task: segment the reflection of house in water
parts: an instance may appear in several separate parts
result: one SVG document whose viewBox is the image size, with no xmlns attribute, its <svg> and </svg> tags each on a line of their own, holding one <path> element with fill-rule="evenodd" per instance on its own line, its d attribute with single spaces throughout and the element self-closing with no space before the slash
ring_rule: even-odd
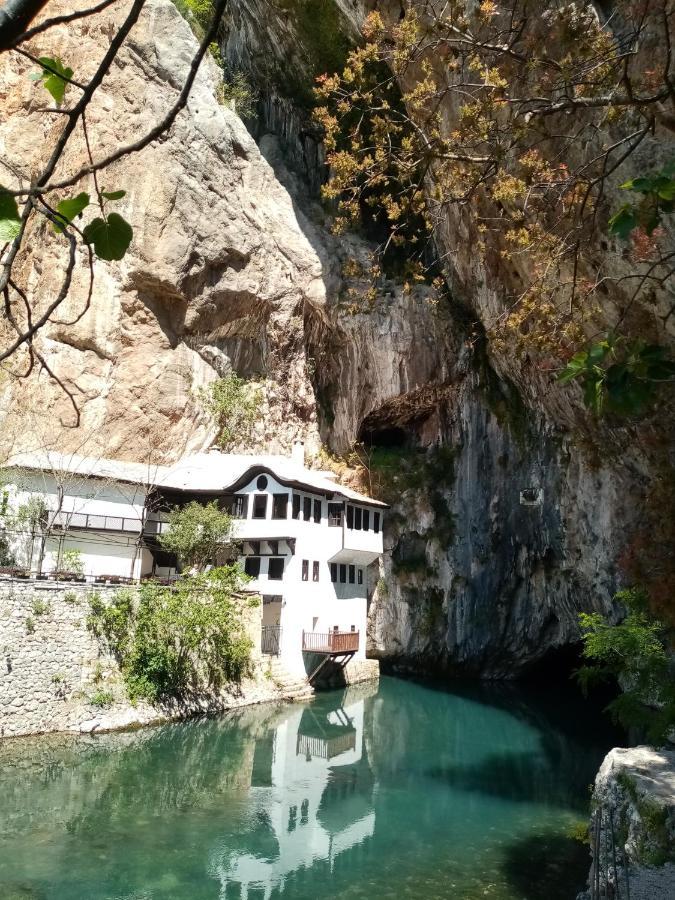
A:
<svg viewBox="0 0 675 900">
<path fill-rule="evenodd" d="M 211 871 L 221 882 L 221 899 L 264 900 L 283 894 L 293 880 L 313 866 L 324 866 L 330 872 L 338 855 L 368 840 L 374 834 L 375 816 L 372 802 L 373 780 L 364 747 L 364 699 L 349 703 L 349 693 L 345 692 L 344 704 L 328 711 L 321 703 L 290 710 L 286 719 L 256 742 L 251 781 L 249 826 L 238 837 L 241 849 L 230 840 L 213 852 Z"/>
</svg>

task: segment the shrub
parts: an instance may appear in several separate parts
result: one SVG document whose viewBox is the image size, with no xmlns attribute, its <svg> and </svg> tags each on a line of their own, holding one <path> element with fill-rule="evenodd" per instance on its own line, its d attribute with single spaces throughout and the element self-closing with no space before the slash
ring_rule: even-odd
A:
<svg viewBox="0 0 675 900">
<path fill-rule="evenodd" d="M 103 690 L 98 690 L 88 698 L 90 705 L 101 708 L 111 707 L 114 702 L 114 697 L 111 692 Z"/>
<path fill-rule="evenodd" d="M 68 549 L 63 551 L 61 562 L 61 566 L 64 571 L 74 575 L 84 575 L 84 565 L 82 559 L 81 551 L 74 549 Z"/>
<path fill-rule="evenodd" d="M 104 637 L 119 660 L 129 697 L 133 700 L 144 698 L 153 701 L 169 697 L 182 697 L 199 688 L 217 689 L 227 681 L 239 681 L 249 670 L 252 644 L 245 632 L 242 615 L 244 605 L 236 595 L 245 578 L 238 566 L 225 566 L 204 574 L 183 577 L 170 587 L 146 582 L 139 587 L 137 604 L 133 602 L 131 592 L 120 592 L 108 607 L 99 602 L 92 604 L 88 625 L 98 635 Z"/>
<path fill-rule="evenodd" d="M 222 447 L 227 447 L 236 441 L 241 442 L 249 437 L 254 423 L 258 417 L 260 404 L 262 399 L 262 392 L 244 379 L 232 373 L 213 382 L 207 387 L 200 390 L 197 396 L 206 410 L 215 420 L 219 432 L 217 442 Z"/>
<path fill-rule="evenodd" d="M 50 604 L 45 600 L 39 597 L 33 597 L 31 604 L 32 611 L 35 616 L 42 616 L 48 614 L 51 609 Z"/>
<path fill-rule="evenodd" d="M 627 607 L 628 613 L 620 624 L 612 625 L 599 614 L 581 614 L 580 621 L 584 645 L 583 656 L 594 664 L 582 667 L 576 674 L 583 688 L 600 679 L 614 678 L 620 682 L 623 692 L 606 707 L 614 718 L 626 727 L 637 727 L 643 730 L 650 742 L 661 744 L 675 724 L 675 683 L 672 676 L 666 631 L 663 625 L 648 612 L 646 593 L 638 587 L 617 593 L 616 599 Z"/>
<path fill-rule="evenodd" d="M 78 603 L 78 599 L 77 594 L 73 591 L 66 591 L 63 597 L 64 602 L 68 604 L 74 605 Z"/>
<path fill-rule="evenodd" d="M 25 626 L 27 634 L 33 634 L 35 631 L 35 623 L 32 617 L 27 617 L 25 621 Z"/>
</svg>

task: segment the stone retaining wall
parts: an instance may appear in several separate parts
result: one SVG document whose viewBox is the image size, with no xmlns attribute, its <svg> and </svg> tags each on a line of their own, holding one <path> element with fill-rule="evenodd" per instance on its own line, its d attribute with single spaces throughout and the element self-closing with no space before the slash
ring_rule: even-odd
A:
<svg viewBox="0 0 675 900">
<path fill-rule="evenodd" d="M 226 709 L 248 704 L 283 698 L 272 681 L 265 677 L 261 665 L 255 665 L 256 676 L 218 694 L 194 699 L 187 703 L 174 703 L 155 707 L 143 702 L 130 706 L 116 661 L 106 653 L 85 625 L 89 611 L 88 596 L 95 592 L 105 601 L 124 588 L 8 579 L 0 582 L 0 737 L 59 731 L 85 731 L 108 730 Z M 247 611 L 249 633 L 254 642 L 254 661 L 259 662 L 260 608 Z"/>
</svg>

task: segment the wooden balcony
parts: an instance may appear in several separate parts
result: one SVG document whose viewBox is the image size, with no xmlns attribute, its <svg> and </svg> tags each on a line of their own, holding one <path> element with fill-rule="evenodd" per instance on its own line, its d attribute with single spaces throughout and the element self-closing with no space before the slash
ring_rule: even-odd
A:
<svg viewBox="0 0 675 900">
<path fill-rule="evenodd" d="M 358 652 L 359 647 L 359 632 L 343 632 L 335 631 L 327 633 L 303 632 L 303 651 L 332 655 L 339 655 Z"/>
<path fill-rule="evenodd" d="M 319 758 L 329 760 L 342 754 L 356 749 L 356 730 L 329 738 L 298 734 L 296 745 L 296 755 Z"/>
</svg>

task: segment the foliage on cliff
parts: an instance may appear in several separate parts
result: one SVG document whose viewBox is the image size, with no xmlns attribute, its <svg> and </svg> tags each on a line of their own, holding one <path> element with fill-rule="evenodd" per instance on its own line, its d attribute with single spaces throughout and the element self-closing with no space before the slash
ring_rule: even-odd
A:
<svg viewBox="0 0 675 900">
<path fill-rule="evenodd" d="M 240 377 L 233 372 L 213 382 L 200 391 L 198 396 L 203 406 L 215 421 L 218 429 L 217 442 L 224 450 L 236 442 L 245 441 L 249 436 L 252 428 L 258 417 L 262 393 L 255 385 Z"/>
<path fill-rule="evenodd" d="M 236 595 L 245 581 L 238 566 L 225 566 L 200 575 L 181 578 L 169 587 L 150 582 L 141 585 L 136 596 L 132 590 L 118 592 L 108 606 L 96 595 L 91 595 L 88 627 L 99 637 L 104 639 L 119 661 L 129 696 L 133 700 L 143 698 L 153 701 L 173 697 L 183 697 L 192 692 L 218 689 L 227 682 L 240 680 L 250 669 L 251 642 L 245 631 L 243 616 L 247 604 L 252 602 Z"/>
<path fill-rule="evenodd" d="M 336 230 L 374 219 L 383 231 L 382 252 L 397 244 L 415 256 L 420 273 L 429 267 L 429 246 L 454 209 L 477 233 L 476 252 L 497 255 L 508 275 L 504 310 L 486 325 L 494 348 L 508 340 L 553 369 L 569 358 L 608 315 L 618 333 L 625 329 L 636 300 L 664 287 L 673 273 L 673 252 L 659 218 L 673 206 L 668 171 L 646 173 L 622 187 L 644 193 L 641 201 L 614 208 L 606 200 L 617 185 L 621 168 L 655 131 L 666 134 L 675 130 L 675 94 L 670 40 L 675 12 L 667 0 L 644 3 L 619 2 L 610 17 L 597 12 L 591 4 L 548 5 L 535 11 L 525 0 L 472 4 L 459 0 L 441 4 L 404 0 L 398 19 L 375 12 L 366 19 L 363 45 L 352 52 L 342 73 L 319 79 L 317 118 L 325 131 L 331 177 L 323 195 L 337 207 Z M 598 245 L 606 231 L 631 239 L 628 255 L 633 271 L 608 272 Z M 607 310 L 602 299 L 610 291 L 619 309 Z"/>
</svg>

